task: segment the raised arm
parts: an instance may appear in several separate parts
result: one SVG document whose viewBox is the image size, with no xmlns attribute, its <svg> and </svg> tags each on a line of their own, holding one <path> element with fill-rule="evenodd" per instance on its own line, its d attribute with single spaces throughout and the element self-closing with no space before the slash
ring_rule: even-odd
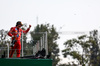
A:
<svg viewBox="0 0 100 66">
<path fill-rule="evenodd" d="M 28 28 L 26 29 L 28 30 L 22 30 L 24 34 L 25 33 L 26 33 L 30 30 L 31 26 L 30 24 Z"/>
</svg>

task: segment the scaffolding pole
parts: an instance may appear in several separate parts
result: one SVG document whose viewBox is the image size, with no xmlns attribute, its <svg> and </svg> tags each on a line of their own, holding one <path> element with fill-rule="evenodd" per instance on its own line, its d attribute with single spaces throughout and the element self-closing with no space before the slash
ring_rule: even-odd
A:
<svg viewBox="0 0 100 66">
<path fill-rule="evenodd" d="M 8 48 L 7 54 L 8 52 L 7 56 L 9 59 L 9 44 L 7 42 L 7 48 L 8 46 L 7 50 Z"/>
<path fill-rule="evenodd" d="M 48 41 L 47 34 L 47 30 L 45 33 L 46 37 L 45 38 L 45 43 L 46 55 L 48 55 Z"/>
<path fill-rule="evenodd" d="M 22 33 L 22 40 L 21 38 L 22 42 L 22 58 L 24 56 L 23 51 L 23 31 Z"/>
</svg>

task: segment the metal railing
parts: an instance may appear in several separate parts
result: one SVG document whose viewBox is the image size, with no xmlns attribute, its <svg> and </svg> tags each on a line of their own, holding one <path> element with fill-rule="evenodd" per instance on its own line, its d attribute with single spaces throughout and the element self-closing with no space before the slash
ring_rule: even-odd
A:
<svg viewBox="0 0 100 66">
<path fill-rule="evenodd" d="M 48 49 L 47 36 L 47 32 L 37 32 L 37 34 L 42 34 L 42 37 L 40 37 L 40 41 L 39 39 L 36 44 L 34 46 L 30 46 L 30 44 L 28 44 L 26 48 L 25 46 L 24 48 L 25 43 L 24 45 L 23 40 L 24 42 L 23 38 L 24 34 L 22 33 L 21 37 L 22 35 L 21 40 L 21 57 L 31 55 L 35 55 L 38 51 L 43 49 L 44 47 L 46 51 L 46 55 L 48 55 Z M 3 44 L 3 42 L 1 39 L 2 44 L 1 43 L 0 51 L 0 55 L 1 59 L 5 54 L 6 58 L 9 58 L 9 54 L 11 47 L 10 48 L 11 42 L 11 38 L 7 36 L 7 35 L 6 33 L 7 38 L 5 39 L 9 39 L 9 40 L 8 44 L 6 41 L 6 44 Z M 15 50 L 13 57 L 16 57 L 16 52 Z M 6 47 L 5 47 L 1 46 L 4 45 L 6 45 Z M 30 49 L 28 48 L 27 48 L 29 45 Z M 29 40 L 32 41 L 34 40 Z M 28 34 L 30 34 L 29 32 Z M 36 33 L 36 32 L 35 31 L 35 33 Z M 30 37 L 29 36 L 29 38 L 30 38 Z M 17 49 L 16 48 L 16 50 L 17 50 Z"/>
</svg>

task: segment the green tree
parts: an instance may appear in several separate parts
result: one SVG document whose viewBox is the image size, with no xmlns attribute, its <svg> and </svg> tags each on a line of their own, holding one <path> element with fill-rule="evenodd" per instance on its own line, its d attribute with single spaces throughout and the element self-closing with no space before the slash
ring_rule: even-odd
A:
<svg viewBox="0 0 100 66">
<path fill-rule="evenodd" d="M 92 31 L 90 33 L 90 39 L 91 45 L 90 52 L 91 50 L 90 59 L 90 64 L 93 66 L 100 66 L 100 51 L 99 44 L 98 31 L 96 30 Z"/>
<path fill-rule="evenodd" d="M 42 23 L 41 25 L 37 25 L 33 31 L 31 31 L 31 37 L 34 41 L 34 45 L 37 41 L 38 40 L 40 40 L 40 37 L 43 35 L 37 33 L 40 32 L 46 32 L 47 31 L 48 36 L 47 34 L 48 38 L 47 36 L 48 42 L 48 51 L 49 55 L 51 55 L 50 59 L 51 57 L 53 60 L 53 65 L 51 66 L 56 66 L 56 65 L 59 61 L 60 60 L 58 56 L 59 50 L 56 40 L 59 38 L 58 34 L 53 24 L 51 27 L 49 24 L 43 25 Z M 35 32 L 35 33 L 34 34 L 34 32 Z"/>
<path fill-rule="evenodd" d="M 6 55 L 7 51 L 7 44 L 10 44 L 10 40 L 9 42 L 7 34 L 9 32 L 3 29 L 1 30 L 0 31 L 0 57 L 5 58 L 3 57 L 7 57 L 7 53 Z"/>
<path fill-rule="evenodd" d="M 97 30 L 93 30 L 95 31 L 92 31 L 92 34 L 90 31 L 90 36 L 84 35 L 77 37 L 79 38 L 68 40 L 64 43 L 65 47 L 65 48 L 66 49 L 62 50 L 64 58 L 65 56 L 66 58 L 68 54 L 69 55 L 73 57 L 73 59 L 77 59 L 80 65 L 81 64 L 83 66 L 85 66 L 87 62 L 89 65 L 95 66 L 99 66 L 100 60 L 100 52 L 98 39 L 97 35 L 98 36 L 97 32 L 98 34 Z M 79 47 L 80 45 L 83 51 L 82 50 L 82 54 L 78 51 L 80 50 Z M 76 51 L 75 49 L 76 47 Z"/>
<path fill-rule="evenodd" d="M 0 46 L 2 47 L 3 46 L 4 47 L 5 46 L 7 42 L 9 42 L 7 39 L 7 31 L 3 29 L 1 30 L 0 31 Z"/>
</svg>

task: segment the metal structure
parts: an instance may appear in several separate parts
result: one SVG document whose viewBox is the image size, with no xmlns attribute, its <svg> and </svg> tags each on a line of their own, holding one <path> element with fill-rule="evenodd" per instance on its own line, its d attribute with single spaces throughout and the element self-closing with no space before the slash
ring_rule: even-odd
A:
<svg viewBox="0 0 100 66">
<path fill-rule="evenodd" d="M 48 43 L 47 36 L 47 32 L 33 32 L 36 34 L 42 34 L 42 37 L 40 37 L 40 41 L 39 39 L 35 45 L 34 47 L 33 45 L 33 50 L 36 50 L 32 53 L 34 53 L 38 51 L 43 49 L 44 47 L 46 51 L 46 55 L 48 55 Z M 37 47 L 37 48 L 36 49 L 36 47 Z"/>
<path fill-rule="evenodd" d="M 47 39 L 47 32 L 34 32 L 34 34 L 41 34 L 42 36 L 40 37 L 40 40 L 37 41 L 37 43 L 35 44 L 35 46 L 33 46 L 33 49 L 30 49 L 31 50 L 34 52 L 32 54 L 35 55 L 36 52 L 38 52 L 39 50 L 42 50 L 44 47 L 46 51 L 46 55 L 48 55 L 48 39 Z M 6 53 L 7 58 L 9 58 L 10 44 L 11 43 L 11 38 L 7 36 L 7 31 L 4 31 L 4 30 L 0 30 L 0 43 L 2 43 L 3 45 L 6 45 L 6 47 L 5 48 L 1 48 L 2 46 L 0 48 L 1 51 L 4 50 L 4 49 L 7 48 L 6 50 L 8 51 Z M 70 34 L 72 35 L 72 34 L 85 34 L 85 33 L 88 33 L 88 31 L 84 32 L 63 31 L 63 32 L 58 32 L 59 34 L 63 34 L 66 35 L 66 34 L 69 35 Z M 27 49 L 24 49 L 23 45 L 24 46 L 24 43 L 23 43 L 23 36 L 25 35 L 22 33 L 22 35 L 21 35 L 22 37 L 21 37 L 21 44 L 22 44 L 22 48 L 21 48 L 21 57 L 25 56 L 25 54 L 24 54 L 24 50 L 27 50 Z M 7 43 L 7 41 L 9 42 Z M 1 55 L 2 53 L 0 53 Z M 27 33 L 30 34 L 30 33 Z M 0 56 L 2 56 L 0 55 Z M 33 40 L 32 40 L 33 41 Z M 6 43 L 5 42 L 6 42 Z M 26 54 L 27 55 L 27 54 Z"/>
<path fill-rule="evenodd" d="M 11 38 L 7 36 L 7 32 L 4 32 L 2 29 L 0 32 L 0 39 L 1 37 L 0 41 L 0 45 L 1 43 L 0 48 L 0 52 L 3 52 L 1 53 L 0 53 L 0 57 L 2 57 L 4 51 L 6 50 L 6 58 L 9 58 L 9 54 L 11 41 Z M 38 53 L 38 51 L 43 49 L 44 47 L 46 51 L 46 55 L 48 55 L 48 47 L 47 36 L 47 32 L 37 32 L 38 34 L 42 34 L 42 38 L 41 36 L 39 41 L 38 39 L 38 41 L 35 45 L 34 47 L 33 45 L 33 49 L 29 49 L 33 51 L 32 55 L 33 54 L 34 56 L 37 51 Z M 22 44 L 21 48 L 22 46 L 21 51 L 21 57 L 26 56 L 24 54 L 24 50 L 28 50 L 26 49 L 24 49 L 24 45 L 23 40 L 24 42 L 23 38 L 24 34 L 22 33 L 21 37 L 22 35 L 21 40 L 21 44 Z M 3 35 L 6 35 L 6 38 L 5 39 L 1 39 L 5 36 Z M 2 46 L 5 45 L 5 47 Z M 29 32 L 28 34 L 30 34 Z M 7 39 L 7 40 L 6 41 L 6 39 Z M 30 41 L 31 41 L 31 40 L 30 39 Z M 27 55 L 27 54 L 26 53 L 26 55 Z"/>
</svg>

